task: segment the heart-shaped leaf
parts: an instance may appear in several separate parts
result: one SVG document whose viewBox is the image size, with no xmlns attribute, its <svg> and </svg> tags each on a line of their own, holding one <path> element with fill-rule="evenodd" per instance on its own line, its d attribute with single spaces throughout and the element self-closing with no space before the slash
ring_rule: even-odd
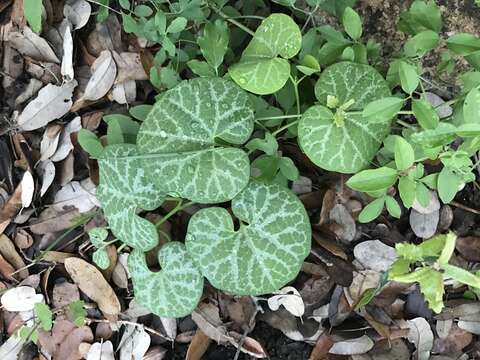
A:
<svg viewBox="0 0 480 360">
<path fill-rule="evenodd" d="M 368 166 L 378 150 L 383 140 L 390 131 L 390 122 L 370 122 L 358 112 L 350 112 L 354 110 L 362 110 L 371 102 L 391 95 L 387 83 L 375 69 L 367 65 L 358 64 L 347 62 L 342 62 L 328 67 L 321 75 L 315 87 L 315 94 L 321 104 L 326 105 L 328 99 L 335 98 L 340 106 L 335 114 L 325 106 L 317 105 L 310 107 L 303 115 L 300 121 L 298 131 L 299 144 L 308 157 L 317 165 L 327 170 L 345 173 L 354 173 Z M 342 105 L 346 106 L 348 111 L 342 111 Z M 343 122 L 336 121 L 340 116 Z M 349 103 L 353 104 L 348 107 Z"/>
<path fill-rule="evenodd" d="M 151 223 L 136 215 L 137 209 L 152 210 L 161 204 L 165 195 L 169 194 L 202 203 L 216 203 L 230 200 L 247 185 L 250 173 L 249 157 L 243 150 L 231 147 L 225 147 L 225 142 L 240 144 L 248 140 L 253 129 L 253 112 L 250 106 L 248 96 L 231 81 L 211 78 L 185 81 L 165 93 L 149 113 L 146 120 L 142 123 L 137 139 L 137 145 L 119 144 L 108 146 L 99 158 L 100 176 L 100 184 L 97 194 L 114 235 L 131 246 L 146 251 L 154 247 L 158 241 L 157 231 Z"/>
<path fill-rule="evenodd" d="M 284 14 L 272 14 L 263 21 L 257 29 L 253 38 L 243 53 L 239 63 L 234 65 L 229 68 L 229 73 L 233 80 L 243 88 L 253 93 L 262 95 L 274 93 L 282 88 L 288 80 L 290 73 L 290 63 L 285 59 L 290 59 L 298 53 L 301 47 L 302 37 L 299 27 L 290 17 Z"/>
<path fill-rule="evenodd" d="M 138 250 L 133 251 L 128 258 L 128 266 L 132 279 L 136 301 L 158 316 L 172 318 L 185 316 L 189 314 L 194 310 L 198 303 L 202 294 L 203 288 L 203 278 L 198 269 L 193 262 L 187 252 L 184 245 L 178 242 L 170 242 L 163 246 L 158 254 L 159 263 L 162 269 L 158 272 L 152 272 L 148 267 L 143 253 Z"/>
<path fill-rule="evenodd" d="M 192 254 L 203 275 L 217 288 L 240 295 L 258 295 L 272 292 L 280 288 L 293 279 L 298 273 L 305 257 L 309 254 L 311 243 L 311 231 L 308 216 L 303 206 L 296 196 L 286 188 L 276 184 L 265 184 L 252 180 L 247 187 L 232 200 L 232 212 L 240 220 L 240 228 L 236 230 L 231 216 L 225 208 L 214 207 L 201 210 L 194 215 L 189 222 L 186 239 L 187 251 Z"/>
</svg>

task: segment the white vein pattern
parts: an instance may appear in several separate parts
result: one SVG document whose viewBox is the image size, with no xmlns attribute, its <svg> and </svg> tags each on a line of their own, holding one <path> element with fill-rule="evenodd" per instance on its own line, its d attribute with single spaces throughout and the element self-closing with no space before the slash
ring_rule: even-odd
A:
<svg viewBox="0 0 480 360">
<path fill-rule="evenodd" d="M 138 250 L 133 251 L 128 258 L 128 265 L 132 278 L 136 301 L 158 316 L 165 317 L 182 317 L 188 315 L 194 310 L 198 303 L 202 294 L 203 288 L 203 278 L 198 269 L 186 251 L 184 244 L 174 241 L 163 246 L 159 252 L 158 257 L 162 270 L 158 272 L 152 272 L 148 267 L 146 262 L 144 253 Z"/>
<path fill-rule="evenodd" d="M 257 94 L 270 94 L 275 92 L 282 88 L 288 79 L 290 72 L 290 67 L 289 62 L 285 59 L 290 59 L 297 54 L 301 47 L 301 32 L 297 25 L 289 16 L 282 14 L 272 14 L 268 18 L 264 19 L 257 29 L 253 38 L 243 53 L 240 62 L 230 67 L 229 72 L 233 80 L 243 88 Z"/>
<path fill-rule="evenodd" d="M 298 132 L 298 139 L 300 147 L 315 164 L 326 170 L 347 173 L 355 173 L 369 166 L 384 139 L 390 131 L 390 123 L 370 123 L 360 114 L 346 113 L 344 125 L 339 127 L 334 122 L 334 115 L 331 110 L 321 105 L 314 105 L 305 112 L 300 120 Z M 361 111 L 370 102 L 390 95 L 390 91 L 386 82 L 375 69 L 367 65 L 344 62 L 329 66 L 321 75 L 315 87 L 315 93 L 321 104 L 326 104 L 328 95 L 335 96 L 341 105 L 353 99 L 355 102 L 347 111 Z"/>
<path fill-rule="evenodd" d="M 257 295 L 269 293 L 278 289 L 293 279 L 297 275 L 304 260 L 309 253 L 311 244 L 311 231 L 308 216 L 302 204 L 292 192 L 285 188 L 275 184 L 267 184 L 253 181 L 236 197 L 232 201 L 232 212 L 242 223 L 239 230 L 235 232 L 233 220 L 227 210 L 217 207 L 202 209 L 190 219 L 185 243 L 189 254 L 195 254 L 194 259 L 203 275 L 217 288 L 240 295 Z"/>
</svg>

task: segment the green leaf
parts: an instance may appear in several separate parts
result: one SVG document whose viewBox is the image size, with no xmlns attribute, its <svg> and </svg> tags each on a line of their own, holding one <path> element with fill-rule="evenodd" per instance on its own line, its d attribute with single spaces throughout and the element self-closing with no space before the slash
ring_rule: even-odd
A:
<svg viewBox="0 0 480 360">
<path fill-rule="evenodd" d="M 416 67 L 403 61 L 400 61 L 399 66 L 399 72 L 401 87 L 406 93 L 411 94 L 415 91 L 419 84 L 420 78 L 418 73 Z"/>
<path fill-rule="evenodd" d="M 278 148 L 278 144 L 276 138 L 270 133 L 266 131 L 264 139 L 259 138 L 255 138 L 251 140 L 245 146 L 249 151 L 258 150 L 262 151 L 266 154 L 272 156 L 277 154 Z"/>
<path fill-rule="evenodd" d="M 456 134 L 461 137 L 466 138 L 473 138 L 479 136 L 480 136 L 480 123 L 466 123 L 468 124 L 459 125 L 461 126 L 457 127 Z"/>
<path fill-rule="evenodd" d="M 140 121 L 144 121 L 151 110 L 153 106 L 151 105 L 141 104 L 143 105 L 132 106 L 129 110 L 130 115 L 134 118 Z"/>
<path fill-rule="evenodd" d="M 137 139 L 137 146 L 125 144 L 108 146 L 99 160 L 100 176 L 100 185 L 97 190 L 97 195 L 114 235 L 131 246 L 146 251 L 154 247 L 158 241 L 155 227 L 149 222 L 136 215 L 137 209 L 152 210 L 161 204 L 166 194 L 187 199 L 201 203 L 217 203 L 230 200 L 247 185 L 250 174 L 250 166 L 248 156 L 242 149 L 225 146 L 215 146 L 218 141 L 239 145 L 247 141 L 253 131 L 253 112 L 247 95 L 230 81 L 218 78 L 199 78 L 188 81 L 184 81 L 178 86 L 164 93 L 154 106 L 141 126 Z"/>
<path fill-rule="evenodd" d="M 441 171 L 438 176 L 438 180 L 437 184 L 439 196 L 443 203 L 447 204 L 451 202 L 454 198 L 458 190 L 461 183 L 461 179 L 447 167 L 444 167 Z"/>
<path fill-rule="evenodd" d="M 404 99 L 396 97 L 386 97 L 381 99 L 373 101 L 367 104 L 363 112 L 363 116 L 368 119 L 369 122 L 387 122 L 394 118 L 397 114 L 402 108 L 404 104 Z"/>
<path fill-rule="evenodd" d="M 391 266 L 388 272 L 388 280 L 393 280 L 394 277 L 408 273 L 410 270 L 410 261 L 402 258 L 397 258 L 397 259 Z"/>
<path fill-rule="evenodd" d="M 413 57 L 417 55 L 422 57 L 425 53 L 436 48 L 438 44 L 439 40 L 439 35 L 435 32 L 431 30 L 426 30 L 421 32 L 409 39 L 405 45 L 405 51 L 408 57 Z"/>
<path fill-rule="evenodd" d="M 176 33 L 180 32 L 184 30 L 187 24 L 187 19 L 183 17 L 176 17 L 169 25 L 166 30 L 166 33 Z"/>
<path fill-rule="evenodd" d="M 351 177 L 346 184 L 352 189 L 357 191 L 368 192 L 386 189 L 395 184 L 398 176 L 397 170 L 387 167 L 383 167 L 375 169 L 364 170 Z"/>
<path fill-rule="evenodd" d="M 413 148 L 405 139 L 401 137 L 397 137 L 395 144 L 395 151 L 394 153 L 396 166 L 398 170 L 403 171 L 409 169 L 413 164 L 415 160 L 415 154 Z"/>
<path fill-rule="evenodd" d="M 423 0 L 415 0 L 407 13 L 402 14 L 400 25 L 401 30 L 414 34 L 418 33 L 427 29 L 429 29 L 437 33 L 441 32 L 442 22 L 440 9 L 434 0 L 425 1 Z"/>
<path fill-rule="evenodd" d="M 197 42 L 203 55 L 212 68 L 216 69 L 223 63 L 224 56 L 227 51 L 229 42 L 229 29 L 225 22 L 221 20 L 217 20 L 214 22 L 210 22 L 206 24 L 203 32 L 203 35 L 198 38 Z"/>
<path fill-rule="evenodd" d="M 42 303 L 35 303 L 34 305 L 34 309 L 35 315 L 39 322 L 42 329 L 46 331 L 50 331 L 52 329 L 53 321 L 53 314 L 49 307 L 46 304 Z"/>
<path fill-rule="evenodd" d="M 332 111 L 324 106 L 314 105 L 303 114 L 298 127 L 298 139 L 300 147 L 315 164 L 324 169 L 344 173 L 355 173 L 370 165 L 371 161 L 376 154 L 383 140 L 389 132 L 391 123 L 371 123 L 358 112 L 352 113 L 344 112 L 344 126 L 337 126 Z M 330 66 L 323 71 L 315 87 L 315 93 L 320 103 L 326 106 L 328 97 L 336 97 L 341 105 L 351 101 L 355 102 L 348 110 L 361 110 L 372 101 L 390 96 L 390 91 L 386 82 L 376 70 L 367 65 L 344 62 Z"/>
<path fill-rule="evenodd" d="M 240 220 L 240 227 L 236 232 L 232 218 L 226 209 L 217 207 L 203 209 L 194 214 L 189 222 L 186 239 L 186 247 L 203 274 L 213 286 L 219 289 L 240 295 L 258 295 L 270 293 L 282 287 L 296 277 L 304 260 L 309 255 L 311 244 L 311 230 L 308 216 L 301 202 L 291 191 L 276 184 L 269 185 L 252 180 L 247 187 L 232 200 L 232 212 Z"/>
<path fill-rule="evenodd" d="M 443 235 L 445 239 L 445 245 L 438 260 L 437 261 L 440 266 L 442 266 L 448 263 L 455 249 L 456 238 L 457 238 L 455 234 L 452 232 L 447 233 L 449 234 Z"/>
<path fill-rule="evenodd" d="M 153 14 L 153 11 L 149 6 L 141 4 L 142 5 L 139 5 L 135 6 L 134 12 L 136 16 L 141 17 L 147 17 Z"/>
<path fill-rule="evenodd" d="M 463 117 L 465 123 L 473 123 L 480 124 L 480 89 L 477 87 L 469 91 L 465 99 L 463 110 Z"/>
<path fill-rule="evenodd" d="M 107 19 L 109 13 L 109 9 L 108 6 L 110 2 L 109 0 L 98 0 L 97 3 L 99 4 L 97 12 L 97 20 L 98 22 L 102 22 Z M 105 5 L 106 6 L 101 6 L 101 5 Z"/>
<path fill-rule="evenodd" d="M 24 15 L 31 29 L 36 33 L 40 33 L 42 26 L 42 15 L 43 9 L 42 0 L 23 0 L 23 7 Z"/>
<path fill-rule="evenodd" d="M 421 179 L 422 183 L 423 183 L 429 187 L 430 189 L 435 190 L 437 189 L 438 175 L 439 174 L 436 173 L 428 175 Z"/>
<path fill-rule="evenodd" d="M 430 130 L 425 130 L 417 133 L 413 133 L 411 137 L 412 141 L 427 148 L 434 148 L 440 146 L 446 145 L 452 142 L 456 137 L 456 128 L 454 125 L 447 123 L 441 123 L 434 129 Z"/>
<path fill-rule="evenodd" d="M 390 215 L 396 218 L 400 218 L 401 216 L 401 209 L 398 203 L 393 197 L 389 196 L 387 196 L 385 200 L 385 202 L 386 208 Z"/>
<path fill-rule="evenodd" d="M 427 188 L 423 183 L 417 183 L 416 186 L 415 196 L 420 205 L 427 208 L 431 200 L 431 196 L 430 192 Z"/>
<path fill-rule="evenodd" d="M 465 270 L 456 266 L 445 264 L 441 266 L 444 271 L 444 275 L 445 277 L 453 279 L 462 283 L 476 288 L 480 288 L 480 277 Z"/>
<path fill-rule="evenodd" d="M 472 34 L 466 33 L 461 33 L 451 36 L 446 42 L 449 50 L 450 50 L 457 55 L 465 56 L 480 50 L 480 39 Z"/>
<path fill-rule="evenodd" d="M 239 63 L 234 65 L 229 68 L 229 74 L 236 83 L 243 88 L 253 93 L 263 95 L 275 93 L 283 87 L 289 78 L 290 72 L 290 65 L 287 60 L 296 55 L 300 51 L 302 38 L 300 30 L 296 23 L 289 16 L 282 14 L 273 14 L 263 20 L 257 29 L 253 38 L 243 53 Z"/>
<path fill-rule="evenodd" d="M 214 68 L 206 62 L 205 61 L 201 61 L 194 59 L 191 60 L 187 62 L 187 66 L 192 70 L 192 72 L 201 77 L 213 77 L 215 76 L 215 72 Z"/>
<path fill-rule="evenodd" d="M 83 300 L 78 300 L 69 304 L 68 309 L 68 315 L 70 320 L 74 322 L 74 324 L 78 327 L 80 327 L 84 325 L 87 314 L 87 312 L 84 308 L 85 304 Z"/>
<path fill-rule="evenodd" d="M 133 120 L 128 116 L 120 114 L 104 115 L 103 120 L 108 124 L 107 131 L 107 140 L 109 145 L 114 144 L 119 144 L 126 143 L 135 144 L 137 135 L 140 127 L 139 123 Z"/>
<path fill-rule="evenodd" d="M 290 158 L 286 157 L 281 157 L 279 163 L 279 167 L 280 171 L 288 180 L 293 181 L 297 180 L 299 176 L 299 171 L 294 162 Z"/>
<path fill-rule="evenodd" d="M 350 7 L 346 7 L 343 15 L 342 20 L 343 26 L 347 34 L 354 40 L 359 40 L 362 35 L 362 22 L 360 17 L 357 12 L 356 12 Z"/>
<path fill-rule="evenodd" d="M 416 189 L 416 182 L 411 179 L 407 176 L 403 176 L 399 178 L 398 188 L 400 197 L 403 203 L 406 208 L 411 208 L 415 199 Z"/>
<path fill-rule="evenodd" d="M 91 243 L 97 248 L 99 248 L 103 246 L 104 245 L 104 241 L 107 239 L 108 235 L 108 231 L 106 228 L 100 227 L 95 227 L 88 231 L 89 238 Z"/>
<path fill-rule="evenodd" d="M 95 158 L 99 158 L 103 152 L 104 148 L 100 141 L 95 134 L 91 131 L 87 129 L 81 129 L 78 133 L 78 141 L 81 146 L 91 157 Z"/>
<path fill-rule="evenodd" d="M 101 248 L 99 249 L 98 249 L 94 252 L 92 257 L 93 261 L 100 269 L 105 270 L 110 266 L 110 260 L 107 252 L 105 248 Z"/>
<path fill-rule="evenodd" d="M 430 129 L 434 129 L 438 126 L 439 122 L 439 117 L 437 113 L 433 107 L 429 102 L 424 99 L 414 99 L 412 102 L 412 110 L 418 122 L 422 128 L 426 130 Z"/>
<path fill-rule="evenodd" d="M 158 254 L 158 260 L 162 270 L 158 272 L 152 272 L 147 265 L 144 254 L 138 250 L 133 251 L 128 258 L 128 267 L 131 275 L 134 290 L 135 300 L 149 310 L 158 316 L 172 318 L 185 316 L 191 313 L 197 305 L 203 292 L 203 278 L 198 269 L 185 249 L 185 245 L 179 242 L 174 241 L 168 243 L 162 247 Z"/>
<path fill-rule="evenodd" d="M 385 197 L 381 197 L 381 198 L 376 199 L 370 203 L 364 208 L 363 209 L 359 215 L 358 220 L 362 223 L 367 223 L 372 221 L 378 217 L 381 213 L 383 209 L 385 202 Z"/>
</svg>

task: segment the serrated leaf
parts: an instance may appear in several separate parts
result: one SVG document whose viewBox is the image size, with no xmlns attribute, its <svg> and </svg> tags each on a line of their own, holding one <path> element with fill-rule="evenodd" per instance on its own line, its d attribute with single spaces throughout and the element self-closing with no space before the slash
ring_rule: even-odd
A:
<svg viewBox="0 0 480 360">
<path fill-rule="evenodd" d="M 218 139 L 235 144 L 241 144 L 249 138 L 253 128 L 253 114 L 247 95 L 230 81 L 217 78 L 205 79 L 197 79 L 182 82 L 179 86 L 166 92 L 154 106 L 141 126 L 137 139 L 137 146 L 125 144 L 108 146 L 99 161 L 100 173 L 100 184 L 97 194 L 113 233 L 120 239 L 131 246 L 145 251 L 154 247 L 158 241 L 155 226 L 135 214 L 137 208 L 152 210 L 160 205 L 165 194 L 169 194 L 202 203 L 216 203 L 230 200 L 248 183 L 250 168 L 248 156 L 242 149 L 227 147 L 214 147 Z"/>
<path fill-rule="evenodd" d="M 203 277 L 185 249 L 184 244 L 177 242 L 170 242 L 163 246 L 158 254 L 159 263 L 161 267 L 161 271 L 157 272 L 152 272 L 148 267 L 145 259 L 145 255 L 137 249 L 128 256 L 128 266 L 132 279 L 136 301 L 160 317 L 180 317 L 185 316 L 191 313 L 197 305 L 203 292 Z"/>
<path fill-rule="evenodd" d="M 263 20 L 257 29 L 253 38 L 243 53 L 239 63 L 235 64 L 229 68 L 229 74 L 236 83 L 243 88 L 253 93 L 263 95 L 275 93 L 283 87 L 289 78 L 290 72 L 290 66 L 288 60 L 294 56 L 300 51 L 302 40 L 302 36 L 298 25 L 288 16 L 284 14 L 273 14 Z"/>
<path fill-rule="evenodd" d="M 258 295 L 272 292 L 282 287 L 297 276 L 304 258 L 309 254 L 311 243 L 311 230 L 307 213 L 298 198 L 289 190 L 276 184 L 269 185 L 252 180 L 247 187 L 232 200 L 232 212 L 240 220 L 240 229 L 235 231 L 232 218 L 225 208 L 215 207 L 201 210 L 193 215 L 188 226 L 186 241 L 187 250 L 192 255 L 200 270 L 210 283 L 219 289 L 241 295 Z"/>
<path fill-rule="evenodd" d="M 390 122 L 371 123 L 359 113 L 345 113 L 343 126 L 337 126 L 334 120 L 334 115 L 330 109 L 320 105 L 314 105 L 305 112 L 300 121 L 298 131 L 298 140 L 301 148 L 314 163 L 324 169 L 344 173 L 355 173 L 368 166 L 378 150 L 383 140 L 387 135 L 390 129 Z M 328 67 L 321 75 L 315 87 L 315 94 L 321 104 L 326 105 L 328 96 L 335 96 L 341 105 L 353 100 L 354 104 L 348 110 L 363 110 L 365 106 L 375 100 L 391 96 L 387 83 L 377 71 L 370 66 L 366 65 L 343 62 Z"/>
<path fill-rule="evenodd" d="M 350 178 L 346 183 L 351 189 L 364 192 L 369 192 L 386 189 L 393 185 L 396 181 L 398 176 L 397 170 L 387 167 L 381 167 L 381 168 L 365 170 L 362 171 Z"/>
</svg>

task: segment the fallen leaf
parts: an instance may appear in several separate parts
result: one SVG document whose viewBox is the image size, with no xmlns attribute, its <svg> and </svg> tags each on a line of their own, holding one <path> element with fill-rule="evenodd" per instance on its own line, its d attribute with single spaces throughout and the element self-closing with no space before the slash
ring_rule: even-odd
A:
<svg viewBox="0 0 480 360">
<path fill-rule="evenodd" d="M 111 13 L 104 22 L 97 22 L 95 26 L 95 30 L 90 33 L 88 37 L 87 44 L 88 50 L 91 54 L 95 56 L 99 56 L 103 50 L 114 50 L 121 53 L 122 44 L 121 37 L 122 31 L 122 27 L 116 15 Z"/>
<path fill-rule="evenodd" d="M 336 204 L 331 210 L 329 214 L 329 220 L 334 223 L 327 225 L 330 230 L 335 233 L 335 234 L 342 243 L 348 244 L 355 239 L 356 231 L 356 223 L 352 216 L 346 207 L 342 204 Z"/>
<path fill-rule="evenodd" d="M 61 63 L 57 57 L 52 49 L 45 40 L 31 30 L 29 27 L 25 26 L 23 29 L 23 33 L 17 32 L 10 32 L 8 35 L 8 40 L 13 47 L 19 51 L 22 55 L 27 56 L 39 61 L 43 61 L 57 63 Z"/>
<path fill-rule="evenodd" d="M 80 299 L 79 291 L 77 285 L 66 282 L 62 282 L 54 285 L 53 289 L 52 298 L 53 306 L 56 308 L 63 308 L 67 306 L 71 303 L 76 301 Z"/>
<path fill-rule="evenodd" d="M 18 286 L 8 290 L 2 295 L 1 299 L 1 303 L 5 310 L 12 312 L 24 312 L 33 310 L 35 304 L 42 302 L 44 298 L 42 294 L 36 294 L 35 290 L 31 287 L 27 286 Z"/>
<path fill-rule="evenodd" d="M 114 354 L 113 345 L 110 341 L 106 341 L 101 343 L 97 342 L 91 345 L 87 354 L 86 359 L 87 360 L 115 360 Z M 136 357 L 135 360 L 137 359 Z"/>
<path fill-rule="evenodd" d="M 4 233 L 3 232 L 9 224 L 12 219 L 22 207 L 22 199 L 21 201 L 22 193 L 22 187 L 20 182 L 19 184 L 15 189 L 14 193 L 10 197 L 7 202 L 0 211 L 0 233 Z"/>
<path fill-rule="evenodd" d="M 309 360 L 326 360 L 330 349 L 333 345 L 334 344 L 331 338 L 328 334 L 322 334 L 318 339 L 310 355 Z"/>
<path fill-rule="evenodd" d="M 67 0 L 64 6 L 63 11 L 64 15 L 70 22 L 73 26 L 73 30 L 77 30 L 85 26 L 90 18 L 91 12 L 91 5 L 87 1 L 83 0 Z"/>
<path fill-rule="evenodd" d="M 19 248 L 22 249 L 27 249 L 32 246 L 33 242 L 33 238 L 32 237 L 26 230 L 22 229 L 18 229 L 18 230 L 14 238 L 15 245 Z"/>
<path fill-rule="evenodd" d="M 480 238 L 473 236 L 466 237 L 458 237 L 456 243 L 456 249 L 462 256 L 464 258 L 469 261 L 473 261 L 476 262 L 480 261 Z"/>
<path fill-rule="evenodd" d="M 11 264 L 7 261 L 0 254 L 0 274 L 6 279 L 13 282 L 18 281 L 17 277 L 18 276 L 12 275 L 15 271 L 15 270 Z"/>
<path fill-rule="evenodd" d="M 89 178 L 81 182 L 73 181 L 60 189 L 55 195 L 53 207 L 56 211 L 61 211 L 72 206 L 78 209 L 79 213 L 86 213 L 98 206 L 99 204 L 95 196 L 95 186 Z"/>
<path fill-rule="evenodd" d="M 150 346 L 151 340 L 150 335 L 144 330 L 143 326 L 126 325 L 125 330 L 119 345 L 120 353 L 120 360 L 142 360 Z"/>
<path fill-rule="evenodd" d="M 60 344 L 55 358 L 58 359 L 73 360 L 77 360 L 83 358 L 79 350 L 79 345 L 84 342 L 92 342 L 94 338 L 90 327 L 86 326 L 81 326 L 83 327 L 73 329 L 64 339 Z"/>
<path fill-rule="evenodd" d="M 127 289 L 128 287 L 128 278 L 127 273 L 125 268 L 120 261 L 117 261 L 117 262 L 113 270 L 111 278 L 115 285 L 119 287 L 120 288 Z"/>
<path fill-rule="evenodd" d="M 87 85 L 82 100 L 97 100 L 106 95 L 114 83 L 117 71 L 115 62 L 110 51 L 108 50 L 103 50 L 92 66 L 92 75 Z"/>
<path fill-rule="evenodd" d="M 33 220 L 29 226 L 32 233 L 39 235 L 43 235 L 49 233 L 53 233 L 71 228 L 77 222 L 80 215 L 77 209 L 71 209 L 59 212 L 51 207 L 49 207 L 43 211 L 37 219 Z"/>
<path fill-rule="evenodd" d="M 117 52 L 113 52 L 113 56 L 117 65 L 118 73 L 115 82 L 118 83 L 122 83 L 129 80 L 136 80 L 140 81 L 144 80 L 148 80 L 148 76 L 145 71 L 141 62 L 140 55 L 139 53 L 129 52 L 123 52 L 119 54 Z"/>
<path fill-rule="evenodd" d="M 167 350 L 163 348 L 160 346 L 152 346 L 148 351 L 143 358 L 143 360 L 163 360 L 167 354 Z"/>
<path fill-rule="evenodd" d="M 460 329 L 467 331 L 470 333 L 477 335 L 480 335 L 480 321 L 473 321 L 463 320 L 459 320 L 457 324 Z"/>
<path fill-rule="evenodd" d="M 40 146 L 41 158 L 39 160 L 44 161 L 50 158 L 54 154 L 57 149 L 60 137 L 62 126 L 58 124 L 49 124 L 43 134 Z"/>
<path fill-rule="evenodd" d="M 57 319 L 54 324 L 51 332 L 47 332 L 42 330 L 39 331 L 39 341 L 41 348 L 46 350 L 50 355 L 54 356 L 57 354 L 60 344 L 65 340 L 66 336 L 72 332 L 76 327 L 72 322 L 62 319 Z"/>
<path fill-rule="evenodd" d="M 227 330 L 220 318 L 219 309 L 214 305 L 210 303 L 201 303 L 193 312 L 191 316 L 193 320 L 202 331 L 210 338 L 215 341 L 219 344 L 227 344 L 228 342 Z"/>
<path fill-rule="evenodd" d="M 53 182 L 55 178 L 56 170 L 54 163 L 50 160 L 46 160 L 39 163 L 38 167 L 41 173 L 42 181 L 42 186 L 40 192 L 40 196 L 43 197 Z"/>
<path fill-rule="evenodd" d="M 13 266 L 15 270 L 21 270 L 17 273 L 20 279 L 24 279 L 28 277 L 29 273 L 25 263 L 22 257 L 18 253 L 12 241 L 5 235 L 1 233 L 0 238 L 0 252 L 3 257 Z"/>
<path fill-rule="evenodd" d="M 312 181 L 310 178 L 303 176 L 299 176 L 298 180 L 293 180 L 291 189 L 294 193 L 298 195 L 307 194 L 312 192 Z"/>
<path fill-rule="evenodd" d="M 201 360 L 203 356 L 207 350 L 210 344 L 211 340 L 202 330 L 198 329 L 195 333 L 195 335 L 192 340 L 188 348 L 186 356 L 186 360 Z"/>
<path fill-rule="evenodd" d="M 23 176 L 21 183 L 22 190 L 21 197 L 22 207 L 25 208 L 29 207 L 33 199 L 33 198 L 35 187 L 34 181 L 32 175 L 29 171 L 26 171 Z"/>
<path fill-rule="evenodd" d="M 350 355 L 363 354 L 367 352 L 373 348 L 374 343 L 368 336 L 364 335 L 358 338 L 351 339 L 334 343 L 332 347 L 328 350 L 330 354 L 341 355 Z"/>
<path fill-rule="evenodd" d="M 440 208 L 440 203 L 438 199 L 437 193 L 433 191 L 429 191 L 430 195 L 430 200 L 429 204 L 426 208 L 420 204 L 416 198 L 414 201 L 412 207 L 414 209 L 418 212 L 422 214 L 429 214 L 433 212 L 438 211 Z"/>
<path fill-rule="evenodd" d="M 81 117 L 77 116 L 65 126 L 61 133 L 59 140 L 58 146 L 54 154 L 50 158 L 53 162 L 57 162 L 65 159 L 69 155 L 71 151 L 74 147 L 71 140 L 71 134 L 78 132 L 81 128 Z"/>
<path fill-rule="evenodd" d="M 26 341 L 16 336 L 10 336 L 0 347 L 0 358 L 3 360 L 17 360 L 20 352 L 21 352 L 24 347 L 24 345 Z"/>
<path fill-rule="evenodd" d="M 113 100 L 120 104 L 126 104 L 134 102 L 136 99 L 136 84 L 134 80 L 127 80 L 127 81 L 120 83 L 114 85 L 112 91 L 112 100 Z"/>
<path fill-rule="evenodd" d="M 69 82 L 66 82 L 59 86 L 49 84 L 40 90 L 37 97 L 28 104 L 18 118 L 17 122 L 21 129 L 25 131 L 35 130 L 44 126 L 54 119 L 59 119 L 69 111 L 72 105 L 72 97 L 73 91 L 77 84 L 76 79 Z"/>
<path fill-rule="evenodd" d="M 73 281 L 77 284 L 81 291 L 98 304 L 99 309 L 105 314 L 114 315 L 120 313 L 121 307 L 118 299 L 112 288 L 107 282 L 98 269 L 84 260 L 76 258 L 69 258 L 65 260 L 65 268 L 71 277 Z"/>
<path fill-rule="evenodd" d="M 361 299 L 366 290 L 371 289 L 375 289 L 379 285 L 381 277 L 380 273 L 372 270 L 362 270 L 362 271 L 354 273 L 354 277 L 352 283 L 348 289 L 344 289 L 348 292 L 348 299 L 351 303 L 349 304 L 353 307 L 355 307 Z"/>
<path fill-rule="evenodd" d="M 437 227 L 439 220 L 439 210 L 437 210 L 427 214 L 423 214 L 416 211 L 417 210 L 412 209 L 410 213 L 409 221 L 412 229 L 416 236 L 426 239 L 432 237 L 436 232 Z"/>
<path fill-rule="evenodd" d="M 433 347 L 432 352 L 446 355 L 451 354 L 462 353 L 462 350 L 468 346 L 472 342 L 473 338 L 472 334 L 463 329 L 460 328 L 456 325 L 452 325 L 449 330 L 446 337 L 440 338 L 435 338 Z"/>
<path fill-rule="evenodd" d="M 301 296 L 299 292 L 294 287 L 288 286 L 278 291 L 274 292 L 274 294 L 279 294 L 273 296 L 268 299 L 268 305 L 271 310 L 275 311 L 279 309 L 283 305 L 287 311 L 288 311 L 293 315 L 298 317 L 302 317 L 305 311 L 305 306 Z"/>
<path fill-rule="evenodd" d="M 177 333 L 177 322 L 175 318 L 170 318 L 160 317 L 160 320 L 162 324 L 164 330 L 167 337 L 173 341 L 176 337 Z"/>
<path fill-rule="evenodd" d="M 430 357 L 430 353 L 432 349 L 433 345 L 434 336 L 429 324 L 424 318 L 419 317 L 414 319 L 406 321 L 410 330 L 408 336 L 408 340 L 413 343 L 416 347 L 416 355 L 419 360 L 428 360 Z"/>
<path fill-rule="evenodd" d="M 68 82 L 74 78 L 73 57 L 73 40 L 70 27 L 68 23 L 64 30 L 63 39 L 63 55 L 61 65 L 61 73 Z"/>
<path fill-rule="evenodd" d="M 452 115 L 453 111 L 453 109 L 439 96 L 433 93 L 429 92 L 425 92 L 424 95 L 426 99 L 434 108 L 441 119 L 446 118 Z"/>
<path fill-rule="evenodd" d="M 388 271 L 390 267 L 396 259 L 396 253 L 394 248 L 389 246 L 385 244 L 379 240 L 367 240 L 356 245 L 354 249 L 354 253 L 355 259 L 361 263 L 365 268 L 380 272 L 384 272 Z"/>
<path fill-rule="evenodd" d="M 256 358 L 264 358 L 268 357 L 268 356 L 262 345 L 255 339 L 248 336 L 243 336 L 233 331 L 229 333 L 232 336 L 233 340 L 229 341 L 238 349 L 239 348 L 242 352 Z"/>
<path fill-rule="evenodd" d="M 20 94 L 18 96 L 15 100 L 15 102 L 14 106 L 17 107 L 37 94 L 39 90 L 43 87 L 43 83 L 35 78 L 31 78 L 27 86 L 24 91 Z"/>
</svg>

